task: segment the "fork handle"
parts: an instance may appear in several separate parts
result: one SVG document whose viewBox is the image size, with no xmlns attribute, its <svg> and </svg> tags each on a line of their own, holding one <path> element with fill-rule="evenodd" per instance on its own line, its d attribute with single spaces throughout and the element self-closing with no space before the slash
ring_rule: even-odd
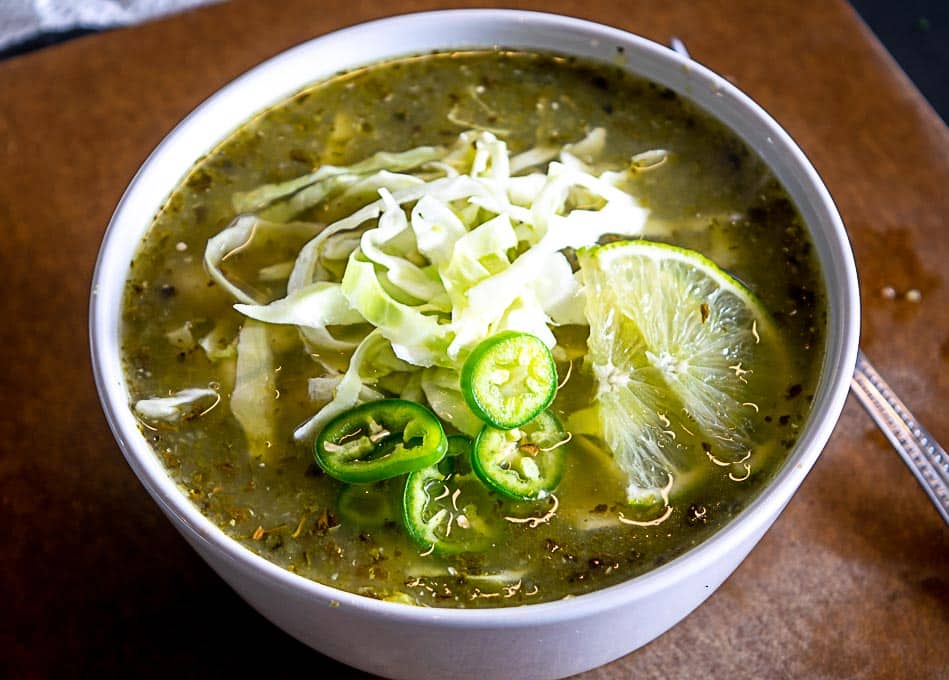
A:
<svg viewBox="0 0 949 680">
<path fill-rule="evenodd" d="M 862 351 L 858 351 L 855 373 L 851 383 L 851 389 L 871 417 L 881 429 L 912 471 L 920 484 L 929 496 L 945 522 L 949 525 L 949 459 L 946 452 L 925 428 L 921 426 L 912 414 L 868 361 Z"/>
</svg>

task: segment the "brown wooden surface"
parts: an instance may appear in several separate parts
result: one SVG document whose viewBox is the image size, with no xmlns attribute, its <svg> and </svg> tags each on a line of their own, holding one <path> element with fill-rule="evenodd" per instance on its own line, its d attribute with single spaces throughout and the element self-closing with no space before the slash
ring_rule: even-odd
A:
<svg viewBox="0 0 949 680">
<path fill-rule="evenodd" d="M 0 676 L 219 675 L 228 672 L 360 677 L 283 635 L 244 604 L 193 554 L 146 495 L 122 459 L 99 410 L 89 367 L 86 324 L 88 287 L 99 242 L 114 206 L 140 162 L 176 122 L 217 88 L 259 61 L 308 38 L 370 18 L 443 5 L 429 1 L 246 1 L 207 8 L 144 26 L 90 36 L 0 63 L 0 335 L 4 358 L 0 386 Z M 728 76 L 772 113 L 795 137 L 825 178 L 849 228 L 861 276 L 864 350 L 938 439 L 949 443 L 949 310 L 945 271 L 949 256 L 949 136 L 945 127 L 844 2 L 616 2 L 565 1 L 506 3 L 591 18 L 667 42 L 671 35 L 682 37 L 696 59 Z M 591 678 L 792 677 L 913 678 L 949 676 L 949 534 L 911 475 L 852 398 L 826 451 L 784 514 L 744 564 L 708 602 L 677 627 L 642 650 L 587 675 Z M 912 287 L 923 293 L 919 304 L 899 296 Z M 896 288 L 896 300 L 880 296 L 884 285 Z"/>
</svg>

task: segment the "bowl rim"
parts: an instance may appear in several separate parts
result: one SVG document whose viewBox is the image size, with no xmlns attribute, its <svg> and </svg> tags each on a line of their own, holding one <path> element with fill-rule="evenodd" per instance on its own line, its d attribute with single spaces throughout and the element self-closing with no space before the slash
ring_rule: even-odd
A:
<svg viewBox="0 0 949 680">
<path fill-rule="evenodd" d="M 755 102 L 722 77 L 698 63 L 644 37 L 588 20 L 552 13 L 516 10 L 460 9 L 411 13 L 378 19 L 327 33 L 280 52 L 229 82 L 194 109 L 164 137 L 135 174 L 119 202 L 104 235 L 92 281 L 89 327 L 93 371 L 104 414 L 124 457 L 150 495 L 180 529 L 243 574 L 266 579 L 309 600 L 362 611 L 377 618 L 451 627 L 488 626 L 500 629 L 576 619 L 639 599 L 699 573 L 705 566 L 760 535 L 790 499 L 826 445 L 843 409 L 856 359 L 859 328 L 859 297 L 855 264 L 844 226 L 829 193 L 814 168 L 785 130 Z M 172 145 L 179 144 L 184 132 L 230 101 L 232 95 L 305 54 L 343 40 L 358 42 L 377 32 L 415 30 L 421 25 L 442 25 L 446 22 L 481 22 L 486 25 L 525 24 L 533 29 L 577 32 L 590 40 L 630 47 L 639 54 L 688 70 L 697 84 L 717 89 L 729 103 L 755 118 L 768 131 L 776 148 L 789 155 L 829 228 L 827 235 L 840 290 L 830 290 L 829 262 L 820 261 L 828 289 L 827 342 L 814 403 L 797 443 L 780 469 L 753 501 L 717 532 L 665 564 L 623 582 L 565 600 L 483 609 L 426 608 L 376 600 L 311 580 L 283 569 L 241 545 L 205 516 L 180 492 L 135 424 L 128 402 L 118 340 L 120 311 L 115 309 L 129 271 L 129 262 L 118 263 L 114 254 L 131 223 L 137 246 L 155 217 L 152 211 L 143 227 L 141 216 L 133 214 L 138 202 L 155 191 L 146 186 Z M 157 210 L 184 175 L 169 185 L 162 184 Z M 300 78 L 296 90 L 333 75 Z M 269 103 L 241 114 L 241 120 L 248 120 L 273 104 Z M 417 49 L 383 57 L 384 60 L 421 53 Z M 226 138 L 235 128 L 228 128 L 213 145 Z M 370 58 L 362 64 L 378 63 L 380 58 Z M 487 39 L 481 47 L 498 47 Z M 293 92 L 275 97 L 277 103 Z"/>
</svg>

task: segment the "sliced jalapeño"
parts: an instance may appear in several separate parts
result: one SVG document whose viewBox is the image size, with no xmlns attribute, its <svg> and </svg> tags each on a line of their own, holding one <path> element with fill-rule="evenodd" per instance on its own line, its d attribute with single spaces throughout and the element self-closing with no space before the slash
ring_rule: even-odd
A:
<svg viewBox="0 0 949 680">
<path fill-rule="evenodd" d="M 490 545 L 494 532 L 494 528 L 487 514 L 492 505 L 492 496 L 471 470 L 469 460 L 472 440 L 463 436 L 449 436 L 449 454 L 441 461 L 408 475 L 403 498 L 403 521 L 410 535 L 418 544 L 435 553 L 445 555 L 482 551 Z"/>
<path fill-rule="evenodd" d="M 476 347 L 463 365 L 460 382 L 463 395 L 468 405 L 476 415 L 488 424 L 500 429 L 513 429 L 528 422 L 550 405 L 557 390 L 557 370 L 550 351 L 540 339 L 531 334 L 513 331 L 505 331 L 487 338 Z"/>
<path fill-rule="evenodd" d="M 548 497 L 557 487 L 565 471 L 567 453 L 566 444 L 569 439 L 557 417 L 547 409 L 528 423 L 518 428 L 505 430 L 486 425 L 476 439 L 471 457 L 473 470 L 488 486 L 509 498 L 520 500 L 539 500 Z"/>
<path fill-rule="evenodd" d="M 367 484 L 394 477 L 432 465 L 443 458 L 448 448 L 448 441 L 441 423 L 432 412 L 420 404 L 398 399 L 387 399 L 365 403 L 338 415 L 325 426 L 316 439 L 315 456 L 317 462 L 331 477 L 353 484 Z"/>
</svg>

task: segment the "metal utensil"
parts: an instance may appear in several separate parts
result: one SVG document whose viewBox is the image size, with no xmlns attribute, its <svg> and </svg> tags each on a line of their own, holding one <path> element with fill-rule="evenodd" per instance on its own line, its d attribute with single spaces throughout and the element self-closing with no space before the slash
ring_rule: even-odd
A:
<svg viewBox="0 0 949 680">
<path fill-rule="evenodd" d="M 949 525 L 949 456 L 927 430 L 921 426 L 906 406 L 897 396 L 860 351 L 858 355 L 854 376 L 851 383 L 851 390 L 913 472 L 922 487 L 930 497 L 945 522 Z"/>
<path fill-rule="evenodd" d="M 851 390 L 912 471 L 920 484 L 931 499 L 945 522 L 949 525 L 949 456 L 928 431 L 921 426 L 909 410 L 869 362 L 862 351 L 858 351 L 858 357 L 851 385 Z M 674 35 L 670 41 L 671 49 L 687 58 L 691 58 L 685 44 Z"/>
</svg>

